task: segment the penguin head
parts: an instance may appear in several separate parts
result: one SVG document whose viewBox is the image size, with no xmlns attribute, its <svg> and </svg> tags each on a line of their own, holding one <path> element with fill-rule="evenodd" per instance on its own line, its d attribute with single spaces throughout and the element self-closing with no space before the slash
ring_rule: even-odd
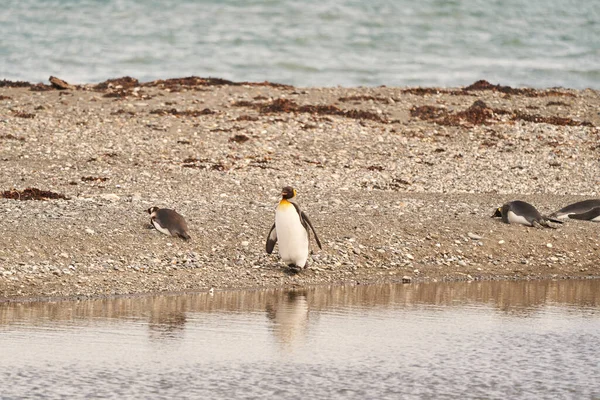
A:
<svg viewBox="0 0 600 400">
<path fill-rule="evenodd" d="M 498 207 L 495 211 L 493 215 L 492 214 L 491 218 L 498 217 L 502 217 L 502 207 Z"/>
<path fill-rule="evenodd" d="M 294 198 L 296 195 L 296 190 L 290 186 L 287 186 L 282 189 L 282 198 L 287 200 L 290 199 Z"/>
<path fill-rule="evenodd" d="M 151 207 L 146 210 L 149 213 L 147 214 L 153 215 L 151 214 L 159 210 L 159 208 L 155 206 L 154 206 L 152 207 Z"/>
</svg>

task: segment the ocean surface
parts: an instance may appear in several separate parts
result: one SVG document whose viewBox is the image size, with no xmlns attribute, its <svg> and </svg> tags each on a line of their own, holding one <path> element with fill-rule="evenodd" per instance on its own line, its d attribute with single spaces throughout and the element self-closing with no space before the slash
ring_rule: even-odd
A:
<svg viewBox="0 0 600 400">
<path fill-rule="evenodd" d="M 587 0 L 368 0 L 199 0 L 5 0 L 0 2 L 0 79 L 46 82 L 51 74 L 73 83 L 91 83 L 128 75 L 144 81 L 193 75 L 243 81 L 270 81 L 302 86 L 464 86 L 483 78 L 495 84 L 536 87 L 600 88 L 600 3 Z"/>
<path fill-rule="evenodd" d="M 271 290 L 205 293 L 76 301 L 28 303 L 0 303 L 0 399 L 345 399 L 599 399 L 600 281 L 573 281 L 440 283 L 436 284 L 313 287 L 294 291 Z"/>
</svg>

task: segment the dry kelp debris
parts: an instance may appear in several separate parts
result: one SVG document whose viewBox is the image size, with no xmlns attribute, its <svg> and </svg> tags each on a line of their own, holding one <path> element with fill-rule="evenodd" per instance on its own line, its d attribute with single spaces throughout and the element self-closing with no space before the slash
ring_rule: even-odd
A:
<svg viewBox="0 0 600 400">
<path fill-rule="evenodd" d="M 473 125 L 488 125 L 497 122 L 496 116 L 499 115 L 507 114 L 508 112 L 504 110 L 491 108 L 486 105 L 483 101 L 477 99 L 468 109 L 452 114 L 446 115 L 441 122 L 437 122 L 442 125 L 457 126 L 466 122 Z"/>
<path fill-rule="evenodd" d="M 350 101 L 357 102 L 363 101 L 384 102 L 389 102 L 389 99 L 384 97 L 380 97 L 367 95 L 352 95 L 354 96 L 340 97 L 339 96 L 338 101 L 343 102 L 352 102 Z M 392 99 L 395 100 L 397 99 Z"/>
<path fill-rule="evenodd" d="M 81 177 L 81 181 L 86 182 L 104 182 L 108 180 L 110 178 L 106 177 L 98 177 L 88 176 L 86 177 Z"/>
<path fill-rule="evenodd" d="M 454 113 L 442 107 L 432 106 L 427 105 L 418 107 L 411 107 L 410 112 L 411 116 L 424 120 L 434 122 L 439 125 L 452 126 L 461 126 L 466 124 L 475 125 L 488 125 L 500 122 L 499 115 L 509 115 L 509 121 L 515 121 L 520 120 L 537 123 L 544 123 L 562 126 L 594 126 L 590 122 L 584 121 L 576 121 L 570 118 L 566 118 L 554 116 L 550 117 L 545 117 L 538 115 L 527 114 L 519 111 L 512 111 L 488 107 L 483 101 L 477 99 L 468 109 Z"/>
<path fill-rule="evenodd" d="M 193 110 L 179 111 L 174 108 L 170 109 L 157 109 L 150 111 L 150 114 L 156 114 L 162 116 L 166 115 L 183 116 L 187 116 L 196 117 L 204 115 L 209 115 L 216 114 L 216 111 L 211 110 L 207 108 L 200 110 Z"/>
<path fill-rule="evenodd" d="M 426 88 L 417 87 L 415 88 L 409 88 L 401 90 L 401 93 L 406 94 L 410 94 L 422 96 L 429 95 L 445 94 L 454 95 L 472 95 L 471 93 L 465 92 L 462 90 L 453 90 L 437 88 L 430 88 L 426 87 Z"/>
<path fill-rule="evenodd" d="M 233 169 L 253 168 L 268 169 L 276 169 L 271 166 L 271 158 L 266 156 L 252 155 L 245 156 L 234 154 L 226 155 L 227 161 L 218 161 L 218 162 L 205 158 L 196 158 L 192 157 L 184 159 L 182 163 L 182 167 L 187 168 L 193 168 L 211 171 L 216 171 L 220 172 L 225 171 L 229 171 Z"/>
<path fill-rule="evenodd" d="M 39 91 L 60 90 L 77 88 L 73 85 L 71 85 L 57 77 L 50 76 L 49 81 L 52 84 L 48 85 L 41 83 L 34 84 L 29 82 L 21 81 L 0 80 L 0 87 L 11 87 L 9 88 L 28 87 L 32 91 Z"/>
<path fill-rule="evenodd" d="M 35 117 L 35 114 L 33 113 L 29 113 L 13 110 L 12 111 L 14 116 L 16 117 L 23 118 L 27 118 L 31 119 Z"/>
<path fill-rule="evenodd" d="M 495 91 L 503 93 L 507 95 L 523 95 L 529 97 L 560 96 L 575 97 L 575 95 L 569 92 L 554 90 L 541 90 L 530 88 L 513 88 L 509 86 L 494 85 L 485 80 L 480 80 L 462 89 L 449 89 L 426 87 L 405 88 L 399 91 L 403 94 L 410 94 L 420 96 L 444 94 L 458 96 L 475 96 L 477 91 Z M 370 101 L 383 103 L 392 101 L 399 101 L 399 99 L 392 97 L 388 98 L 379 96 L 359 95 L 342 97 L 337 99 L 341 102 L 360 101 Z"/>
<path fill-rule="evenodd" d="M 204 78 L 193 76 L 189 77 L 168 79 L 164 80 L 156 80 L 142 84 L 141 86 L 166 88 L 175 91 L 180 89 L 183 87 L 190 88 L 194 88 L 212 86 L 223 86 L 227 85 L 232 86 L 239 86 L 243 85 L 250 86 L 267 86 L 285 89 L 292 89 L 293 86 L 265 81 L 263 82 L 236 82 L 218 78 Z"/>
<path fill-rule="evenodd" d="M 120 78 L 107 80 L 92 87 L 96 91 L 105 92 L 104 97 L 108 98 L 123 99 L 131 96 L 143 99 L 151 99 L 153 96 L 147 94 L 140 90 L 141 85 L 137 79 L 128 76 Z"/>
<path fill-rule="evenodd" d="M 7 199 L 22 200 L 41 200 L 58 199 L 62 199 L 69 200 L 65 195 L 35 188 L 27 188 L 21 191 L 15 189 L 7 190 L 2 193 L 2 197 Z"/>
<path fill-rule="evenodd" d="M 414 106 L 410 109 L 410 113 L 411 117 L 415 117 L 424 120 L 435 120 L 442 117 L 446 116 L 450 112 L 446 108 L 437 106 L 425 105 L 423 106 Z"/>
<path fill-rule="evenodd" d="M 0 100 L 10 100 L 11 98 L 12 97 L 1 95 L 0 96 Z"/>
<path fill-rule="evenodd" d="M 32 91 L 41 91 L 39 92 L 46 91 L 57 90 L 54 86 L 50 85 L 47 85 L 42 83 L 38 83 L 31 86 L 30 89 Z"/>
<path fill-rule="evenodd" d="M 529 97 L 558 96 L 575 97 L 574 94 L 568 92 L 553 90 L 539 90 L 531 88 L 513 88 L 509 86 L 494 85 L 485 80 L 479 80 L 463 89 L 463 91 L 469 92 L 470 91 L 495 91 L 511 95 L 523 95 Z"/>
<path fill-rule="evenodd" d="M 267 103 L 242 101 L 232 104 L 238 107 L 249 107 L 257 109 L 261 114 L 284 113 L 289 113 L 293 112 L 300 113 L 306 113 L 324 115 L 335 115 L 353 119 L 366 120 L 372 120 L 378 122 L 387 123 L 386 118 L 381 115 L 369 111 L 357 110 L 343 110 L 333 105 L 299 105 L 293 101 L 288 99 L 278 99 Z"/>
<path fill-rule="evenodd" d="M 244 143 L 251 139 L 246 135 L 242 134 L 238 134 L 231 137 L 230 137 L 228 141 L 231 142 L 240 143 Z"/>
<path fill-rule="evenodd" d="M 25 141 L 25 138 L 23 137 L 18 137 L 11 134 L 7 134 L 3 135 L 0 135 L 0 139 L 15 140 L 21 141 Z"/>
<path fill-rule="evenodd" d="M 236 121 L 258 121 L 259 119 L 259 118 L 255 116 L 245 115 L 241 115 L 236 118 Z"/>
<path fill-rule="evenodd" d="M 5 87 L 10 88 L 27 87 L 31 87 L 32 85 L 31 83 L 23 81 L 13 81 L 2 79 L 4 80 L 0 80 L 0 88 Z"/>
<path fill-rule="evenodd" d="M 546 117 L 538 115 L 532 115 L 516 111 L 511 118 L 513 120 L 521 120 L 529 122 L 539 123 L 543 123 L 560 126 L 582 126 L 593 127 L 594 125 L 587 121 L 577 121 L 570 118 L 561 117 L 555 116 Z"/>
<path fill-rule="evenodd" d="M 225 171 L 227 168 L 223 162 L 215 162 L 205 158 L 203 159 L 190 157 L 183 160 L 182 163 L 182 167 L 187 168 L 193 168 L 209 170 L 216 171 Z"/>
<path fill-rule="evenodd" d="M 46 85 L 42 83 L 35 84 L 29 83 L 31 82 L 20 81 L 0 80 L 0 88 L 6 87 L 7 88 L 29 88 L 33 91 L 46 91 L 55 89 L 50 85 Z"/>
<path fill-rule="evenodd" d="M 94 86 L 94 89 L 99 90 L 104 90 L 112 88 L 129 89 L 139 86 L 140 84 L 138 80 L 131 77 L 128 76 L 114 79 L 110 79 L 100 83 Z"/>
</svg>

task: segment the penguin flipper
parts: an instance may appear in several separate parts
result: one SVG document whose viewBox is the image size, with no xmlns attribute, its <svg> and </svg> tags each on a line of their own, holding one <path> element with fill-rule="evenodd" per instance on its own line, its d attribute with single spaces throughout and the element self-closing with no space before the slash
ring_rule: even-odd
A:
<svg viewBox="0 0 600 400">
<path fill-rule="evenodd" d="M 572 219 L 581 220 L 587 220 L 591 221 L 596 220 L 596 218 L 600 216 L 600 207 L 596 207 L 591 209 L 584 213 L 574 214 L 569 214 L 568 218 Z"/>
<path fill-rule="evenodd" d="M 322 249 L 322 246 L 314 227 L 313 226 L 308 217 L 303 211 L 300 212 L 301 220 L 306 222 L 306 224 L 310 227 L 314 234 L 316 242 L 319 248 Z"/>
<path fill-rule="evenodd" d="M 275 224 L 273 224 L 269 232 L 266 243 L 266 253 L 271 254 L 277 241 L 277 236 Z"/>
</svg>

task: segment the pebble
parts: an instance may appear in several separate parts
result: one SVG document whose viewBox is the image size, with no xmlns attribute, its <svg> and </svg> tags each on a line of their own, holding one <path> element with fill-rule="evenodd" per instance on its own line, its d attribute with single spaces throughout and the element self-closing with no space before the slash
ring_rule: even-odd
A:
<svg viewBox="0 0 600 400">
<path fill-rule="evenodd" d="M 255 287 L 346 281 L 350 278 L 366 283 L 375 281 L 378 273 L 430 278 L 451 279 L 459 276 L 452 266 L 482 266 L 484 275 L 511 275 L 527 257 L 540 269 L 531 268 L 533 274 L 547 274 L 542 259 L 559 268 L 548 250 L 539 250 L 565 233 L 573 251 L 560 275 L 573 273 L 571 261 L 597 275 L 594 265 L 600 254 L 597 232 L 585 224 L 565 224 L 563 231 L 540 231 L 505 225 L 489 218 L 488 209 L 517 192 L 543 196 L 542 206 L 550 210 L 563 200 L 564 194 L 594 196 L 595 169 L 578 167 L 597 164 L 598 152 L 588 145 L 597 141 L 595 128 L 521 122 L 509 126 L 502 124 L 446 127 L 405 115 L 411 107 L 431 104 L 431 96 L 396 96 L 396 88 L 325 88 L 298 90 L 297 104 L 335 104 L 341 95 L 367 95 L 393 101 L 343 105 L 345 109 L 373 109 L 390 119 L 400 118 L 400 123 L 386 124 L 356 120 L 337 115 L 317 116 L 303 113 L 261 114 L 258 121 L 236 121 L 237 116 L 260 114 L 250 108 L 222 108 L 222 98 L 251 101 L 258 91 L 268 98 L 280 98 L 281 89 L 266 87 L 218 87 L 208 92 L 169 92 L 144 86 L 138 93 L 146 92 L 154 99 L 143 99 L 146 109 L 131 107 L 136 115 L 109 115 L 127 105 L 85 90 L 77 91 L 82 100 L 64 106 L 57 101 L 50 112 L 39 112 L 33 120 L 14 119 L 6 102 L 0 102 L 4 133 L 22 137 L 26 141 L 2 140 L 2 146 L 9 147 L 0 164 L 6 187 L 25 184 L 68 194 L 74 201 L 19 202 L 3 200 L 0 214 L 7 223 L 1 232 L 11 240 L 0 248 L 3 281 L 26 274 L 66 283 L 57 294 L 68 293 L 70 275 L 58 269 L 75 262 L 74 281 L 88 273 L 92 278 L 86 293 L 109 288 L 112 293 L 122 290 L 119 280 L 102 281 L 102 274 L 124 265 L 140 272 L 129 291 L 153 291 L 186 288 L 228 288 Z M 263 246 L 281 187 L 289 183 L 297 187 L 299 204 L 306 210 L 326 246 L 320 251 L 311 238 L 312 270 L 290 279 L 278 254 L 266 255 Z M 149 231 L 146 209 L 153 205 L 175 208 L 187 218 L 193 240 L 188 242 Z M 161 116 L 149 112 L 167 101 L 171 109 L 186 110 L 199 95 L 204 106 L 219 113 L 198 118 Z M 571 105 L 572 117 L 586 119 L 585 109 L 597 109 L 600 101 L 585 91 L 576 91 L 579 100 Z M 552 109 L 523 96 L 513 96 L 523 112 L 554 115 Z M 452 104 L 453 111 L 466 110 L 475 98 L 438 95 L 439 105 Z M 543 174 L 528 174 L 547 165 L 550 139 L 562 150 L 552 157 L 562 165 Z M 503 101 L 495 105 L 498 93 L 478 92 L 476 97 L 497 107 L 515 111 L 517 103 Z M 2 90 L 20 104 L 32 104 L 29 91 L 6 88 Z M 161 283 L 166 266 L 176 266 L 192 274 L 184 278 L 175 274 L 172 282 Z M 504 245 L 503 235 L 509 236 L 510 247 L 480 248 L 482 238 Z M 83 184 L 81 176 L 108 177 L 107 183 Z M 26 169 L 18 153 L 40 161 L 38 166 Z M 227 141 L 238 132 L 252 138 L 244 144 Z M 448 133 L 470 136 L 469 142 L 451 140 Z M 423 261 L 424 272 L 415 269 L 413 252 Z M 492 170 L 499 170 L 506 179 L 493 179 Z M 43 130 L 54 132 L 50 145 Z M 186 156 L 198 160 L 183 167 Z M 527 110 L 527 104 L 536 104 L 540 110 Z M 523 165 L 525 174 L 509 166 Z M 105 260 L 108 254 L 116 261 L 112 265 Z M 49 98 L 41 102 L 50 107 Z"/>
</svg>

